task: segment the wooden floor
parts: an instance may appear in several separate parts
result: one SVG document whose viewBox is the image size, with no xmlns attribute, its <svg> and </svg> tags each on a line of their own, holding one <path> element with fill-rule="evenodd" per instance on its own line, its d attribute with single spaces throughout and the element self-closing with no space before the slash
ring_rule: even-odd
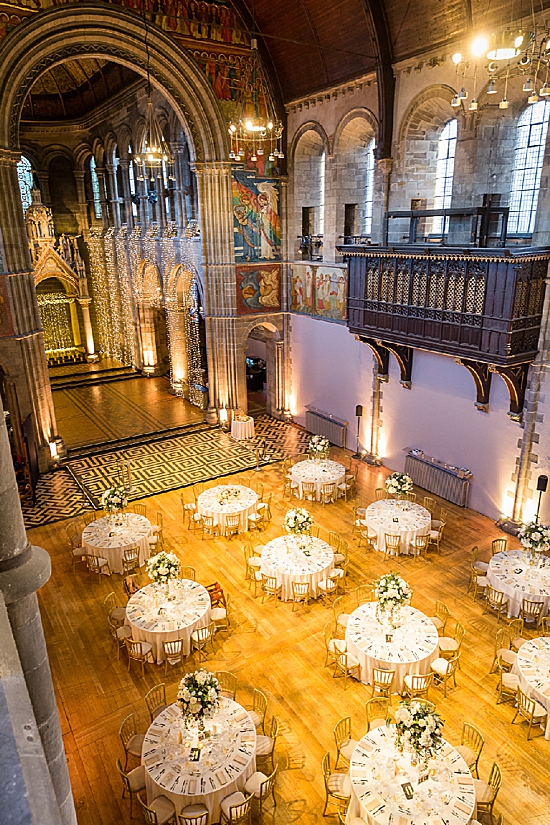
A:
<svg viewBox="0 0 550 825">
<path fill-rule="evenodd" d="M 170 394 L 168 380 L 163 377 L 153 378 L 138 377 L 120 381 L 55 390 L 53 396 L 58 430 L 68 449 L 122 438 L 160 431 L 165 429 L 204 421 L 204 412 L 183 399 Z"/>
<path fill-rule="evenodd" d="M 147 500 L 149 516 L 163 512 L 166 538 L 184 563 L 196 567 L 198 581 L 207 584 L 218 579 L 232 599 L 231 633 L 219 633 L 208 667 L 234 671 L 239 681 L 237 700 L 246 705 L 253 687 L 261 688 L 269 698 L 268 718 L 275 713 L 282 723 L 276 753 L 280 771 L 277 789 L 278 808 L 263 815 L 267 823 L 321 823 L 324 798 L 320 761 L 327 750 L 334 752 L 333 727 L 340 718 L 351 714 L 355 739 L 365 732 L 364 702 L 370 697 L 370 688 L 353 681 L 344 693 L 343 683 L 324 667 L 323 628 L 332 610 L 316 602 L 293 613 L 290 604 L 262 603 L 251 595 L 244 581 L 243 541 L 219 539 L 204 542 L 182 529 L 180 495 L 173 491 Z M 68 760 L 80 825 L 112 825 L 130 822 L 128 800 L 123 800 L 114 762 L 123 752 L 117 733 L 121 721 L 130 710 L 139 715 L 138 729 L 146 730 L 150 719 L 142 696 L 155 684 L 164 681 L 162 668 L 148 664 L 144 679 L 136 666 L 128 674 L 125 657 L 116 662 L 101 602 L 111 588 L 124 605 L 120 577 L 92 579 L 82 572 L 73 573 L 65 550 L 63 523 L 32 529 L 28 537 L 51 552 L 53 575 L 39 595 Z M 463 721 L 474 722 L 487 740 L 480 761 L 480 776 L 486 779 L 494 759 L 500 764 L 504 779 L 496 807 L 507 825 L 548 825 L 550 743 L 540 736 L 527 744 L 525 727 L 509 724 L 514 712 L 509 704 L 495 705 L 496 675 L 489 675 L 497 618 L 482 615 L 482 606 L 466 595 L 470 548 L 477 543 L 488 558 L 491 538 L 502 536 L 489 519 L 447 504 L 451 512 L 441 558 L 432 553 L 428 562 L 407 560 L 398 568 L 414 589 L 413 605 L 431 615 L 436 597 L 442 599 L 466 629 L 458 687 L 445 698 L 438 687 L 429 694 L 445 720 L 445 738 L 458 745 Z M 351 539 L 352 503 L 339 502 L 333 506 L 308 505 L 317 523 L 327 530 L 337 530 L 351 543 L 349 590 L 387 571 L 379 553 L 360 551 Z M 290 503 L 282 500 L 279 465 L 271 465 L 256 475 L 274 495 L 273 520 L 262 541 L 282 534 L 281 521 Z M 388 471 L 360 465 L 360 503 L 369 504 Z M 166 683 L 169 701 L 174 701 L 180 675 L 171 672 Z"/>
</svg>

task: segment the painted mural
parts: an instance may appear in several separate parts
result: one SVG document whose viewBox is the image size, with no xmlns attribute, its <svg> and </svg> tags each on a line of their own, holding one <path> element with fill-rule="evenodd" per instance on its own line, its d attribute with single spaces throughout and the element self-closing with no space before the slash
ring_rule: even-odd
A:
<svg viewBox="0 0 550 825">
<path fill-rule="evenodd" d="M 258 265 L 242 265 L 236 267 L 236 277 L 237 315 L 255 314 L 262 312 L 272 312 L 281 310 L 281 264 L 270 265 L 260 264 Z"/>
<path fill-rule="evenodd" d="M 280 192 L 278 180 L 257 177 L 254 173 L 234 169 L 232 183 L 235 259 L 237 263 L 277 260 L 281 260 L 281 231 L 279 214 Z"/>
<path fill-rule="evenodd" d="M 346 296 L 346 270 L 342 268 L 319 265 L 311 263 L 299 263 L 291 265 L 291 311 L 338 320 L 345 320 Z"/>
</svg>

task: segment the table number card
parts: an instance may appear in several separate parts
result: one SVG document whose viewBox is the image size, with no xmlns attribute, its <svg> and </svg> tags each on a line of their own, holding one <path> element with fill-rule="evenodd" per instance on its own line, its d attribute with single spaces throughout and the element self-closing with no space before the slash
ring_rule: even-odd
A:
<svg viewBox="0 0 550 825">
<path fill-rule="evenodd" d="M 413 786 L 412 786 L 410 782 L 406 782 L 401 785 L 402 788 L 406 798 L 409 800 L 413 798 L 414 794 Z"/>
</svg>

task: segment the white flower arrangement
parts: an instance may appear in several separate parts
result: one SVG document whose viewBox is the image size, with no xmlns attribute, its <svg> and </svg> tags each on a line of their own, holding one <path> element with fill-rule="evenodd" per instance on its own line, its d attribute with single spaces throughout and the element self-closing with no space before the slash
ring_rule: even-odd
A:
<svg viewBox="0 0 550 825">
<path fill-rule="evenodd" d="M 213 674 L 202 669 L 191 673 L 186 674 L 179 683 L 177 698 L 184 717 L 194 717 L 198 722 L 213 715 L 218 708 L 221 687 L 218 680 Z"/>
<path fill-rule="evenodd" d="M 413 490 L 413 483 L 411 479 L 407 474 L 397 472 L 393 472 L 386 480 L 385 485 L 388 492 L 394 495 L 403 495 Z"/>
<path fill-rule="evenodd" d="M 229 486 L 219 492 L 218 499 L 219 505 L 224 505 L 229 503 L 234 500 L 239 500 L 241 493 L 237 487 Z"/>
<path fill-rule="evenodd" d="M 443 743 L 442 731 L 443 721 L 437 712 L 421 702 L 405 700 L 400 703 L 395 715 L 396 729 L 396 747 L 414 753 L 423 764 L 435 757 L 442 747 Z"/>
<path fill-rule="evenodd" d="M 103 494 L 102 493 L 101 503 L 106 512 L 110 514 L 120 512 L 129 504 L 124 489 L 121 487 L 113 487 L 105 490 Z"/>
<path fill-rule="evenodd" d="M 180 573 L 180 564 L 179 560 L 175 554 L 161 551 L 150 558 L 147 563 L 146 568 L 148 575 L 154 582 L 159 583 L 166 584 L 169 580 L 178 578 Z"/>
<path fill-rule="evenodd" d="M 324 437 L 319 435 L 315 435 L 309 440 L 308 451 L 311 458 L 327 458 L 330 451 L 330 442 Z"/>
<path fill-rule="evenodd" d="M 375 595 L 377 599 L 379 610 L 390 613 L 410 603 L 412 596 L 412 591 L 409 585 L 402 577 L 395 573 L 391 572 L 380 577 L 375 584 Z"/>
<path fill-rule="evenodd" d="M 524 548 L 534 553 L 540 553 L 550 549 L 550 528 L 541 524 L 531 522 L 522 526 L 518 532 L 518 537 Z"/>
<path fill-rule="evenodd" d="M 288 533 L 293 533 L 298 535 L 303 534 L 309 534 L 310 530 L 313 525 L 313 519 L 308 511 L 304 508 L 298 508 L 287 511 L 283 521 L 283 525 Z"/>
</svg>

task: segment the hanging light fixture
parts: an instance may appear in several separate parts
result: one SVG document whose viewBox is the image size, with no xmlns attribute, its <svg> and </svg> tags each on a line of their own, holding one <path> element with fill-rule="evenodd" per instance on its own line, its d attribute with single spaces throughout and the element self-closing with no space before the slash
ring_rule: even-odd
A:
<svg viewBox="0 0 550 825">
<path fill-rule="evenodd" d="M 509 106 L 509 102 L 506 96 L 507 94 L 507 89 L 510 70 L 510 64 L 508 64 L 505 82 L 504 95 L 502 99 L 499 103 L 499 109 L 507 109 Z"/>
<path fill-rule="evenodd" d="M 239 161 L 243 160 L 247 150 L 251 152 L 250 160 L 254 162 L 260 157 L 267 155 L 269 160 L 273 162 L 278 158 L 284 158 L 281 142 L 284 127 L 281 121 L 277 118 L 274 104 L 268 88 L 264 85 L 264 92 L 266 107 L 265 116 L 260 113 L 259 102 L 259 95 L 253 94 L 247 99 L 246 89 L 242 89 L 242 105 L 239 119 L 231 122 L 229 126 L 231 145 L 229 160 Z M 256 37 L 251 36 L 251 74 L 250 83 L 252 90 L 256 90 L 262 82 L 264 76 Z M 252 34 L 256 31 L 254 6 L 252 12 Z"/>
<path fill-rule="evenodd" d="M 524 41 L 524 33 L 520 31 L 505 30 L 493 35 L 491 48 L 487 54 L 487 59 L 499 61 L 515 59 L 520 53 L 520 48 Z"/>
<path fill-rule="evenodd" d="M 486 94 L 496 94 L 497 90 L 495 82 L 492 78 L 488 85 L 487 89 Z"/>
<path fill-rule="evenodd" d="M 528 80 L 524 83 L 523 87 L 523 91 L 526 92 L 530 93 L 533 91 L 534 87 L 533 83 L 530 77 Z"/>
<path fill-rule="evenodd" d="M 148 180 L 156 189 L 156 182 L 159 178 L 163 189 L 163 176 L 164 172 L 170 181 L 176 180 L 173 171 L 174 159 L 168 143 L 164 137 L 152 101 L 150 77 L 150 57 L 148 41 L 148 30 L 147 21 L 144 14 L 145 36 L 145 46 L 147 62 L 147 108 L 145 122 L 145 130 L 140 151 L 133 159 L 138 171 L 137 179 L 141 181 Z"/>
<path fill-rule="evenodd" d="M 458 96 L 460 100 L 466 100 L 468 96 L 468 94 L 464 86 L 463 86 L 460 91 Z"/>
<path fill-rule="evenodd" d="M 461 103 L 461 102 L 457 94 L 455 94 L 451 100 L 451 107 L 456 108 L 460 107 Z"/>
</svg>

